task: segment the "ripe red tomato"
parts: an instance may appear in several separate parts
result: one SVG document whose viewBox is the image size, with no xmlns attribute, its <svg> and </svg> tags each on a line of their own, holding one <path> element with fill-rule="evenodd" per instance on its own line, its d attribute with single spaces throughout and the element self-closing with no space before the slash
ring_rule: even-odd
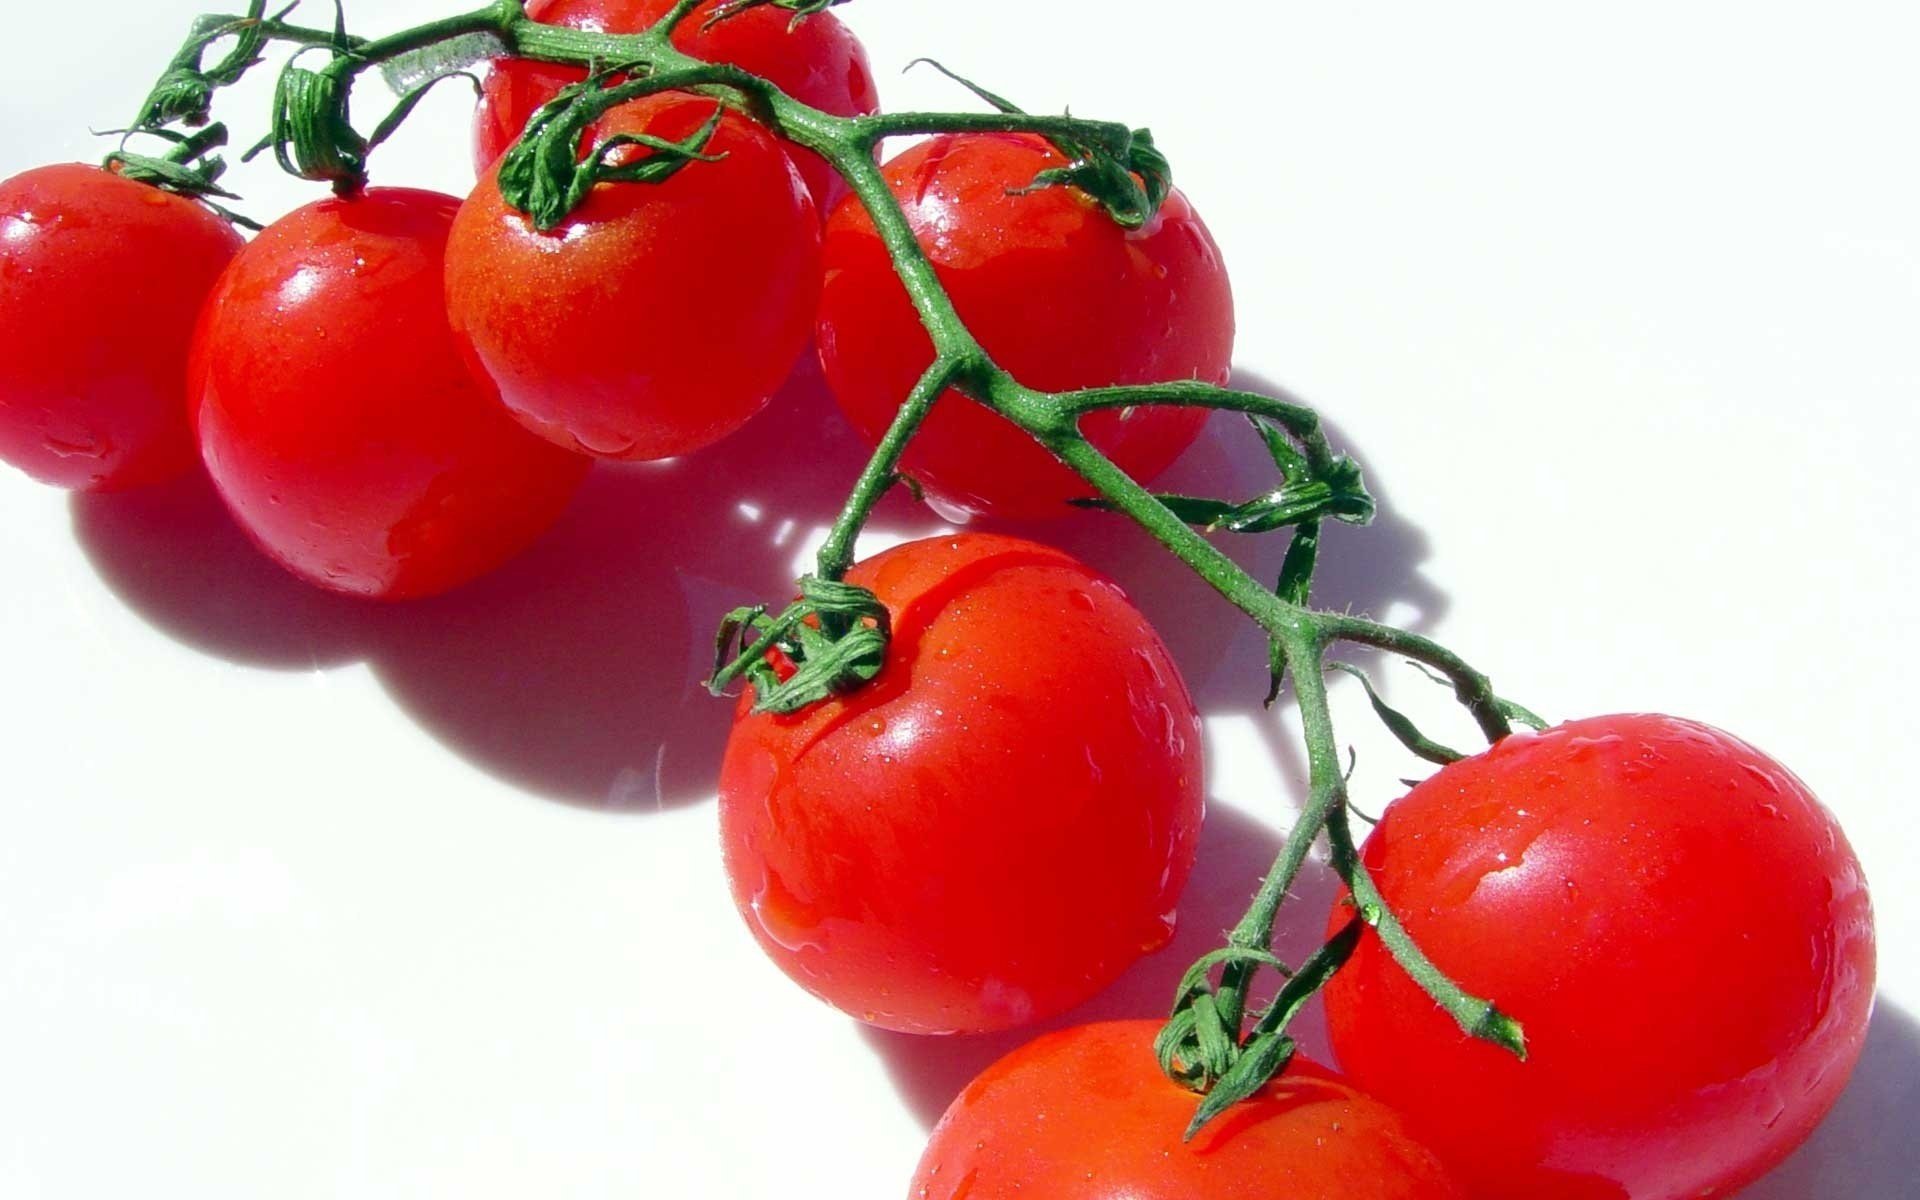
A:
<svg viewBox="0 0 1920 1200">
<path fill-rule="evenodd" d="M 1527 1028 L 1529 1061 L 1464 1037 L 1369 936 L 1326 994 L 1334 1047 L 1356 1083 L 1392 1105 L 1486 1198 L 1671 1200 L 1729 1193 L 1768 1170 L 1804 1139 L 1837 1098 L 1863 1045 L 1874 987 L 1874 944 L 1869 899 L 1858 863 L 1833 818 L 1795 776 L 1751 747 L 1716 729 L 1670 717 L 1639 715 L 1595 718 L 1509 739 L 1487 753 L 1445 768 L 1388 809 L 1364 851 L 1383 893 L 1430 956 L 1468 989 L 1493 998 Z"/>
<path fill-rule="evenodd" d="M 447 303 L 451 322 L 476 370 L 496 385 L 509 410 L 529 429 L 568 449 L 611 459 L 654 460 L 690 453 L 732 433 L 766 405 L 807 345 L 819 281 L 819 221 L 803 185 L 774 140 L 758 124 L 729 112 L 707 147 L 721 161 L 689 163 L 664 182 L 601 184 L 561 226 L 544 233 L 507 205 L 491 172 L 455 218 L 447 256 Z M 715 100 L 668 92 L 621 106 L 602 122 L 606 134 L 643 133 L 680 142 L 696 132 L 715 112 Z"/>
<path fill-rule="evenodd" d="M 1181 1139 L 1199 1098 L 1162 1077 L 1151 1049 L 1157 1022 L 1127 1021 L 1070 1028 L 1038 1039 L 986 1070 L 956 1100 L 936 1128 L 913 1181 L 911 1200 L 1452 1200 L 1466 1195 L 1431 1152 L 1411 1138 L 1398 1116 L 1325 1069 L 1299 1056 L 1267 1087 L 1205 1128 L 1191 1143 Z"/>
<path fill-rule="evenodd" d="M 705 60 L 738 66 L 768 79 L 801 102 L 835 115 L 849 117 L 878 112 L 879 98 L 865 51 L 855 36 L 832 13 L 819 13 L 791 28 L 792 13 L 770 7 L 744 12 L 708 29 L 703 24 L 722 0 L 708 0 L 677 29 L 673 39 L 676 48 Z M 566 87 L 587 77 L 583 69 L 512 59 L 496 62 L 486 81 L 475 127 L 475 171 L 483 174 L 519 136 L 532 114 Z M 527 6 L 529 17 L 550 24 L 614 34 L 644 32 L 668 12 L 676 0 L 535 0 Z M 843 181 L 822 158 L 797 146 L 786 147 L 823 212 L 846 190 Z"/>
<path fill-rule="evenodd" d="M 443 280 L 445 243 L 458 201 L 432 192 L 377 188 L 353 199 L 330 199 L 304 207 L 273 224 L 244 250 L 217 284 L 193 351 L 200 446 L 211 477 L 242 527 L 272 558 L 317 586 L 392 601 L 442 592 L 486 572 L 525 548 L 557 519 L 588 469 L 588 461 L 550 446 L 517 426 L 462 361 L 446 317 Z"/>
<path fill-rule="evenodd" d="M 1059 1013 L 1086 999 L 1171 936 L 1175 905 L 1191 868 L 1203 801 L 1199 719 L 1177 669 L 1154 631 L 1116 586 L 1059 550 L 1007 537 L 972 535 L 912 542 L 857 566 L 848 579 L 872 589 L 892 614 L 894 634 L 886 666 L 874 684 L 789 717 L 740 713 L 729 741 L 720 780 L 723 843 L 734 899 L 762 946 L 787 973 L 818 996 L 869 1022 L 905 1033 L 978 1032 L 1008 1028 Z"/>
<path fill-rule="evenodd" d="M 1197 213 L 1177 190 L 1145 229 L 1125 231 L 1086 195 L 1059 186 L 1018 196 L 1040 171 L 1065 163 L 1057 151 L 1036 136 L 935 137 L 888 162 L 884 173 L 965 321 L 998 363 L 1029 387 L 1054 390 L 1192 379 L 1224 384 L 1230 374 L 1234 332 L 1231 290 L 1221 255 Z M 933 357 L 933 349 L 864 207 L 849 197 L 829 220 L 818 336 L 822 364 L 839 402 L 857 428 L 876 443 Z M 1063 513 L 1065 501 L 1089 490 L 1027 435 L 987 410 L 951 393 L 941 400 L 905 455 L 904 466 L 938 497 L 959 509 L 1027 517 Z M 1096 413 L 1082 423 L 1088 437 L 1138 479 L 1149 479 L 1168 467 L 1197 437 L 1207 417 L 1200 409 L 1151 408 Z"/>
<path fill-rule="evenodd" d="M 193 324 L 204 298 L 243 241 L 228 223 L 201 204 L 92 166 L 73 164 L 37 168 L 0 183 L 0 363 L 0 458 L 46 483 L 81 490 L 115 490 L 161 482 L 184 473 L 195 459 L 186 416 L 184 375 Z"/>
</svg>

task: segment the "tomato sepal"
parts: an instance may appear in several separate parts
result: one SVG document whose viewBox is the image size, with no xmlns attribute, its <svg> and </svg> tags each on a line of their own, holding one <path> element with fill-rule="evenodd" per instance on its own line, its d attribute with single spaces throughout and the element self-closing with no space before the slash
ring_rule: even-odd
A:
<svg viewBox="0 0 1920 1200">
<path fill-rule="evenodd" d="M 874 681 L 884 667 L 891 635 L 891 613 L 872 591 L 857 585 L 807 575 L 800 580 L 801 597 L 775 618 L 764 605 L 737 609 L 724 618 L 717 637 L 715 670 L 707 685 L 713 694 L 722 696 L 735 681 L 745 678 L 754 692 L 750 711 L 757 714 L 793 715 L 836 695 L 844 695 Z"/>
</svg>

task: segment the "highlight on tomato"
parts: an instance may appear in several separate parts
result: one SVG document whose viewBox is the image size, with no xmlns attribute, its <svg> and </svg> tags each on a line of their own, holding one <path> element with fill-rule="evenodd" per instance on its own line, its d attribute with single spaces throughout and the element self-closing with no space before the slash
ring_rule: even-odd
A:
<svg viewBox="0 0 1920 1200">
<path fill-rule="evenodd" d="M 995 1031 L 1056 1015 L 1087 999 L 1171 937 L 1177 902 L 1191 869 L 1203 805 L 1200 719 L 1165 645 L 1116 585 L 1059 550 L 1013 538 L 973 534 L 909 543 L 855 566 L 847 581 L 870 589 L 891 614 L 892 637 L 883 669 L 873 683 L 790 716 L 751 713 L 744 699 L 723 760 L 720 805 L 722 840 L 733 896 L 752 933 L 777 964 L 806 989 L 861 1020 L 897 1031 L 926 1034 Z"/>
<path fill-rule="evenodd" d="M 749 9 L 710 26 L 706 23 L 723 0 L 707 0 L 676 29 L 673 40 L 677 49 L 707 61 L 735 65 L 766 78 L 799 101 L 837 116 L 852 117 L 878 112 L 880 100 L 865 50 L 850 30 L 831 12 L 814 13 L 795 25 L 792 13 L 773 7 Z M 582 68 L 506 58 L 495 63 L 486 79 L 474 131 L 476 173 L 482 176 L 522 133 L 533 113 L 567 87 L 588 77 Z M 613 34 L 642 32 L 657 23 L 673 6 L 676 0 L 532 0 L 527 16 L 548 24 Z M 820 157 L 802 147 L 785 146 L 823 215 L 847 189 L 837 173 Z"/>
<path fill-rule="evenodd" d="M 987 1069 L 955 1100 L 934 1131 L 908 1192 L 911 1200 L 1435 1200 L 1463 1200 L 1468 1195 L 1434 1154 L 1411 1135 L 1398 1115 L 1335 1074 L 1297 1054 L 1280 1076 L 1187 1142 L 1182 1137 L 1199 1099 L 1160 1074 L 1153 1051 L 1156 1021 L 1125 1021 L 1070 1028 L 1038 1039 Z"/>
<path fill-rule="evenodd" d="M 7 344 L 0 351 L 0 458 L 45 483 L 76 490 L 111 491 L 164 482 L 187 472 L 196 458 L 187 418 L 184 378 L 192 333 L 201 303 L 243 243 L 229 222 L 199 203 L 91 165 L 69 164 L 36 168 L 0 183 L 0 326 Z"/>
<path fill-rule="evenodd" d="M 264 551 L 296 575 L 329 590 L 387 601 L 442 593 L 493 569 L 525 548 L 557 520 L 589 468 L 589 461 L 551 446 L 514 423 L 491 390 L 466 369 L 449 324 L 444 301 L 444 249 L 459 201 L 433 192 L 374 188 L 354 197 L 313 203 L 270 225 L 230 266 L 211 295 L 194 344 L 195 410 L 200 448 L 210 476 L 240 525 Z"/>
<path fill-rule="evenodd" d="M 1600 717 L 1507 739 L 1486 753 L 1446 767 L 1388 808 L 1363 853 L 1383 895 L 1427 954 L 1469 991 L 1493 997 L 1527 1029 L 1527 1061 L 1463 1036 L 1370 935 L 1326 991 L 1333 1043 L 1340 1064 L 1358 1084 L 1391 1105 L 1488 1200 L 1675 1200 L 1730 1193 L 1768 1171 L 1799 1145 L 1836 1101 L 1864 1044 L 1875 981 L 1873 920 L 1862 870 L 1834 818 L 1790 771 L 1731 735 L 1698 723 L 1653 714 Z"/>
<path fill-rule="evenodd" d="M 936 136 L 886 163 L 886 179 L 965 323 L 991 357 L 1026 386 L 1051 391 L 1196 379 L 1220 385 L 1230 377 L 1235 328 L 1231 287 L 1221 252 L 1187 198 L 1176 189 L 1145 228 L 1125 230 L 1089 195 L 1066 186 L 1028 190 L 1038 173 L 1066 165 L 1059 151 L 1037 135 Z M 817 339 L 822 365 L 839 403 L 857 429 L 877 444 L 935 352 L 866 209 L 850 196 L 829 219 Z M 1065 514 L 1068 499 L 1092 494 L 1082 482 L 1014 424 L 956 394 L 943 396 L 904 455 L 903 468 L 944 504 L 965 512 L 1027 517 Z M 1101 412 L 1081 423 L 1089 440 L 1142 482 L 1162 473 L 1198 436 L 1207 418 L 1202 410 L 1163 407 Z"/>
<path fill-rule="evenodd" d="M 806 189 L 770 133 L 746 117 L 725 111 L 701 153 L 661 182 L 601 182 L 560 226 L 543 231 L 504 200 L 494 171 L 482 180 L 455 219 L 447 253 L 446 305 L 467 359 L 523 425 L 559 447 L 611 460 L 657 460 L 691 453 L 731 433 L 764 408 L 806 349 L 818 293 L 820 224 Z M 694 139 L 716 115 L 716 100 L 671 91 L 620 105 L 598 122 L 599 136 L 645 135 L 678 144 Z"/>
</svg>

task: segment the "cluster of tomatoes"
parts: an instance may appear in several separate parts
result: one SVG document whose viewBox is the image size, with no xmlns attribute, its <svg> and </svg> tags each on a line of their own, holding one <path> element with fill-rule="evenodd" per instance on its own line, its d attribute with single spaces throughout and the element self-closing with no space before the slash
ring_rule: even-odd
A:
<svg viewBox="0 0 1920 1200">
<path fill-rule="evenodd" d="M 760 412 L 811 342 L 850 422 L 877 441 L 934 352 L 869 216 L 822 160 L 725 111 L 698 161 L 659 183 L 601 185 L 556 229 L 541 231 L 506 203 L 488 173 L 534 112 L 585 72 L 510 60 L 491 71 L 476 131 L 481 182 L 469 198 L 378 188 L 300 208 L 247 243 L 203 204 L 88 166 L 43 167 L 0 185 L 0 457 L 57 486 L 110 490 L 158 483 L 202 464 L 239 524 L 272 559 L 323 589 L 394 602 L 448 591 L 502 564 L 554 524 L 595 460 L 655 461 L 711 446 Z M 1859 867 L 1831 817 L 1793 775 L 1726 733 L 1671 718 L 1618 716 L 1516 737 L 1441 771 L 1390 808 L 1364 850 L 1367 868 L 1430 958 L 1525 1023 L 1530 1061 L 1465 1038 L 1371 937 L 1326 994 L 1343 1078 L 1303 1060 L 1189 1143 L 1181 1140 L 1195 1101 L 1156 1070 L 1150 1023 L 1090 1026 L 1046 1037 L 993 1068 L 962 1095 L 934 1135 L 912 1193 L 926 1200 L 1256 1195 L 1671 1200 L 1727 1192 L 1762 1173 L 1803 1140 L 1836 1098 L 1862 1045 L 1873 988 L 1873 927 Z M 902 546 L 852 571 L 892 614 L 888 662 L 873 684 L 787 717 L 741 708 L 721 772 L 723 844 L 736 899 L 756 939 L 804 987 L 866 1022 L 924 1035 L 1006 1030 L 1069 1011 L 1168 940 L 1203 818 L 1200 719 L 1166 647 L 1117 587 L 1060 551 L 1016 538 L 970 534 Z M 1233 341 L 1232 297 L 1217 247 L 1177 191 L 1145 228 L 1125 231 L 1076 191 L 1025 186 L 1062 156 L 1036 136 L 932 138 L 888 162 L 884 174 L 968 327 L 1002 367 L 1039 389 L 1227 377 Z M 954 397 L 936 406 L 902 463 L 929 494 L 973 514 L 1059 513 L 1084 487 L 1028 437 L 986 409 Z M 837 19 L 758 9 L 675 35 L 686 52 L 754 70 L 809 104 L 849 117 L 878 107 L 862 49 Z M 1141 479 L 1167 466 L 1200 432 L 1199 409 L 1093 414 L 1088 439 Z M 593 133 L 681 141 L 716 118 L 714 100 L 668 92 L 609 111 Z M 551 0 L 529 14 L 557 24 L 634 33 L 665 15 L 671 0 Z"/>
</svg>

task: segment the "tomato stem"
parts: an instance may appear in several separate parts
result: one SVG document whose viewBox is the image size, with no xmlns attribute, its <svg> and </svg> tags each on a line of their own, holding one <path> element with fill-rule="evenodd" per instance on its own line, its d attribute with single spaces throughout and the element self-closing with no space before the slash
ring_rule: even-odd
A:
<svg viewBox="0 0 1920 1200">
<path fill-rule="evenodd" d="M 484 34 L 518 57 L 584 67 L 627 82 L 584 88 L 569 98 L 581 111 L 552 115 L 563 130 L 584 131 L 592 115 L 633 96 L 674 86 L 714 97 L 828 161 L 864 206 L 931 341 L 934 357 L 861 474 L 819 554 L 817 577 L 804 581 L 803 601 L 776 619 L 755 608 L 731 615 L 723 642 L 742 651 L 716 669 L 715 685 L 760 671 L 776 646 L 799 667 L 796 705 L 873 678 L 885 656 L 886 622 L 873 616 L 870 594 L 843 585 L 858 535 L 879 500 L 898 479 L 902 457 L 933 406 L 950 390 L 1024 429 L 1095 491 L 1102 506 L 1125 514 L 1261 628 L 1274 646 L 1274 679 L 1291 675 L 1303 722 L 1309 769 L 1307 801 L 1258 895 L 1221 950 L 1190 970 L 1158 1050 L 1170 1076 L 1201 1090 L 1222 1085 L 1195 1117 L 1195 1129 L 1282 1067 L 1293 1051 L 1285 1026 L 1351 952 L 1363 924 L 1466 1032 L 1525 1055 L 1521 1028 L 1491 1002 L 1468 994 L 1427 958 L 1382 898 L 1353 844 L 1343 770 L 1327 694 L 1328 650 L 1342 641 L 1402 654 L 1445 678 L 1490 743 L 1510 735 L 1512 721 L 1539 724 L 1530 712 L 1499 698 L 1487 677 L 1456 654 L 1420 635 L 1356 616 L 1313 610 L 1308 598 L 1323 516 L 1362 522 L 1372 513 L 1355 465 L 1335 455 L 1316 412 L 1292 401 L 1192 381 L 1050 393 L 1026 387 L 994 361 L 964 322 L 875 160 L 876 147 L 888 137 L 932 133 L 1027 133 L 1051 139 L 1072 165 L 1034 184 L 1080 186 L 1124 225 L 1146 220 L 1170 186 L 1170 172 L 1148 134 L 1116 123 L 1029 114 L 969 83 L 997 112 L 888 114 L 845 119 L 801 103 L 759 75 L 689 56 L 670 44 L 670 33 L 697 10 L 700 0 L 681 0 L 645 33 L 615 35 L 553 26 L 528 19 L 523 0 L 507 0 L 373 40 L 283 24 L 255 0 L 245 16 L 202 18 L 145 107 L 135 130 L 181 142 L 170 126 L 204 124 L 211 95 L 253 67 L 265 40 L 333 51 L 321 72 L 287 73 L 311 108 L 278 114 L 272 144 L 294 172 L 357 186 L 366 155 L 409 109 L 410 99 L 370 142 L 359 139 L 346 115 L 351 84 L 369 67 Z M 1254 418 L 1288 484 L 1344 496 L 1353 506 L 1278 508 L 1262 527 L 1299 526 L 1278 588 L 1253 578 L 1164 500 L 1149 492 L 1087 440 L 1079 423 L 1091 413 L 1141 405 L 1237 411 Z M 1323 832 L 1359 917 L 1306 963 L 1248 1032 L 1248 994 L 1257 971 L 1279 965 L 1270 952 L 1278 911 Z M 219 37 L 239 37 L 243 49 L 206 69 L 203 54 Z M 564 169 L 574 160 L 569 144 L 559 154 L 524 157 L 530 171 Z M 776 0 L 799 17 L 828 6 L 825 0 Z M 1097 193 L 1117 179 L 1130 198 Z M 762 5 L 748 2 L 723 8 L 713 19 Z M 553 195 L 555 179 L 543 177 L 532 191 Z"/>
</svg>

